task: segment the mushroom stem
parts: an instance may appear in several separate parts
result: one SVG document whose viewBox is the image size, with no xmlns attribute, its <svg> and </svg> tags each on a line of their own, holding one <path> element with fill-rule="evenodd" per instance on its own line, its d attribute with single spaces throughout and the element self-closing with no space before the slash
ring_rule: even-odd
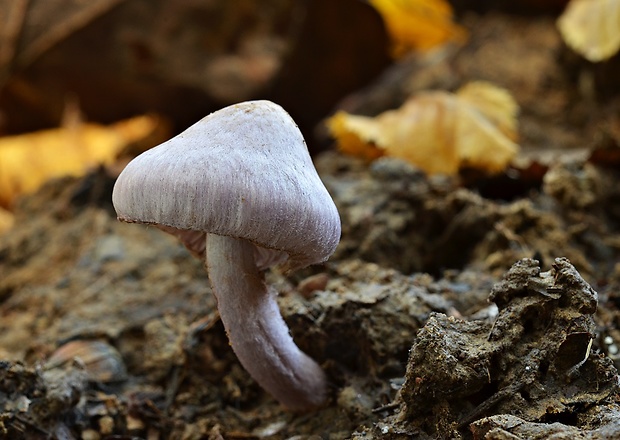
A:
<svg viewBox="0 0 620 440">
<path fill-rule="evenodd" d="M 212 234 L 208 234 L 206 253 L 207 268 L 212 288 L 217 300 L 220 315 L 231 345 L 242 365 L 258 383 L 283 405 L 291 410 L 300 411 L 316 408 L 325 402 L 327 388 L 325 375 L 319 365 L 296 346 L 280 313 L 273 289 L 267 287 L 263 273 L 257 268 L 254 258 L 254 245 L 246 240 Z"/>
</svg>

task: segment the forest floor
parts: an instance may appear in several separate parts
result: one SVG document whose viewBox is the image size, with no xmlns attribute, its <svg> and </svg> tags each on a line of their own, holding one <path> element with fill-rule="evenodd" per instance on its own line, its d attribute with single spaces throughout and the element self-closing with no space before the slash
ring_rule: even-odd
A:
<svg viewBox="0 0 620 440">
<path fill-rule="evenodd" d="M 384 157 L 370 164 L 329 150 L 315 156 L 316 167 L 339 208 L 344 230 L 339 248 L 328 262 L 286 276 L 276 269 L 268 272 L 268 282 L 278 290 L 281 310 L 297 344 L 323 366 L 331 383 L 327 406 L 307 415 L 287 412 L 255 383 L 237 362 L 218 316 L 205 269 L 175 239 L 154 228 L 118 223 L 111 202 L 114 173 L 101 169 L 81 179 L 67 178 L 51 182 L 17 204 L 15 226 L 0 239 L 0 438 L 107 439 L 462 438 L 466 439 L 615 438 L 620 430 L 620 153 L 620 103 L 617 58 L 600 66 L 582 62 L 563 46 L 552 17 L 522 17 L 492 13 L 466 16 L 463 23 L 473 32 L 467 45 L 431 58 L 402 60 L 374 84 L 348 99 L 348 108 L 377 114 L 381 103 L 403 101 L 403 83 L 408 92 L 432 88 L 451 89 L 472 80 L 487 80 L 509 89 L 520 105 L 520 155 L 509 170 L 497 176 L 430 177 L 402 161 Z"/>
</svg>

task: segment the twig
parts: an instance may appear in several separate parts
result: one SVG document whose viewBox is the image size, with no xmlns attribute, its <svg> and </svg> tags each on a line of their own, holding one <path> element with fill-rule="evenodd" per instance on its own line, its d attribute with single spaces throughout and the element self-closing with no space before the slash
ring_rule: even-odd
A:
<svg viewBox="0 0 620 440">
<path fill-rule="evenodd" d="M 376 414 L 377 413 L 385 411 L 392 410 L 399 407 L 401 403 L 392 402 L 387 404 L 386 404 L 376 408 L 373 408 L 371 412 Z"/>
</svg>

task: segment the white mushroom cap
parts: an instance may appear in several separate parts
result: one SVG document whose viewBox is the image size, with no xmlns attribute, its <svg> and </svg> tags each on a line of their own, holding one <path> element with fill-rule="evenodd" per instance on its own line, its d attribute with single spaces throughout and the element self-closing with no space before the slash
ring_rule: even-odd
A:
<svg viewBox="0 0 620 440">
<path fill-rule="evenodd" d="M 246 239 L 263 248 L 285 252 L 290 259 L 289 266 L 293 269 L 324 261 L 332 254 L 340 239 L 341 225 L 337 209 L 315 170 L 302 135 L 292 118 L 279 106 L 269 101 L 251 101 L 230 106 L 209 115 L 177 136 L 135 158 L 120 174 L 113 191 L 113 203 L 120 220 L 160 225 L 170 233 L 175 229 L 209 233 Z"/>
</svg>

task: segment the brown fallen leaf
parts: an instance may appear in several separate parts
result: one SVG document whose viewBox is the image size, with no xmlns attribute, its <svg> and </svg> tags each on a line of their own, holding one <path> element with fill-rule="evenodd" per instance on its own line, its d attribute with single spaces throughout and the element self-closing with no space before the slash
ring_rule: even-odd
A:
<svg viewBox="0 0 620 440">
<path fill-rule="evenodd" d="M 620 0 L 572 0 L 557 21 L 557 26 L 566 44 L 591 62 L 599 62 L 610 58 L 620 50 Z"/>
<path fill-rule="evenodd" d="M 156 129 L 158 118 L 151 116 L 139 116 L 107 126 L 90 123 L 0 138 L 0 207 L 10 208 L 16 197 L 35 190 L 46 181 L 52 178 L 64 176 L 80 176 L 99 164 L 107 165 L 113 162 L 121 150 L 130 144 L 148 136 Z"/>
<path fill-rule="evenodd" d="M 454 94 L 441 91 L 422 93 L 412 97 L 399 109 L 385 112 L 374 118 L 339 112 L 327 121 L 328 128 L 336 139 L 341 151 L 371 160 L 382 155 L 387 155 L 408 161 L 430 174 L 440 173 L 454 175 L 463 167 L 470 167 L 493 173 L 502 171 L 516 155 L 519 146 L 512 140 L 517 137 L 516 124 L 516 114 L 519 108 L 508 92 L 488 83 L 475 83 L 466 86 Z"/>
<path fill-rule="evenodd" d="M 453 12 L 449 3 L 443 0 L 370 0 L 370 4 L 382 15 L 393 43 L 392 53 L 396 58 L 400 57 L 413 50 L 428 50 L 450 41 L 462 43 L 467 39 L 467 31 L 453 22 Z"/>
</svg>

